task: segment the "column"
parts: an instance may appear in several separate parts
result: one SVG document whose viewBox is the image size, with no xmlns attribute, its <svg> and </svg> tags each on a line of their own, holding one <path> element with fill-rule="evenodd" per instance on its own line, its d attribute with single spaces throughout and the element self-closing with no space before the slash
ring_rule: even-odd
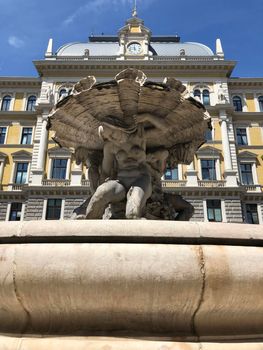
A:
<svg viewBox="0 0 263 350">
<path fill-rule="evenodd" d="M 187 181 L 186 186 L 189 187 L 197 187 L 198 185 L 197 172 L 194 167 L 194 161 L 189 165 L 188 164 L 187 169 L 186 173 L 187 177 Z"/>
<path fill-rule="evenodd" d="M 228 131 L 227 122 L 227 117 L 225 109 L 220 111 L 221 128 L 222 144 L 223 148 L 224 160 L 224 164 L 225 170 L 224 175 L 226 182 L 226 186 L 229 187 L 236 187 L 238 186 L 237 181 L 237 176 L 236 171 L 233 170 L 232 166 L 231 153 L 230 148 Z"/>
<path fill-rule="evenodd" d="M 37 169 L 40 170 L 44 170 L 45 158 L 46 151 L 47 145 L 47 140 L 48 132 L 46 128 L 47 126 L 47 119 L 45 118 L 42 123 L 41 135 L 39 149 L 37 165 Z"/>
<path fill-rule="evenodd" d="M 4 171 L 4 167 L 5 161 L 4 159 L 2 160 L 0 160 L 0 184 L 2 184 L 3 175 Z"/>
</svg>

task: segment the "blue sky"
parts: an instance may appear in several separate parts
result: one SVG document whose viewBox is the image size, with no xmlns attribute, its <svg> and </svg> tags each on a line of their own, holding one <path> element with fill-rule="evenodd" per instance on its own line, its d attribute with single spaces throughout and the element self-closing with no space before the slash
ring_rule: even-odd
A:
<svg viewBox="0 0 263 350">
<path fill-rule="evenodd" d="M 0 0 L 0 41 L 1 45 L 0 58 L 0 76 L 37 76 L 36 71 L 32 63 L 33 60 L 42 59 L 47 46 L 48 38 L 53 37 L 55 49 L 65 43 L 76 41 L 86 41 L 91 33 L 98 34 L 116 34 L 118 30 L 130 16 L 133 0 L 34 0 Z M 207 45 L 214 50 L 216 37 L 221 38 L 226 57 L 239 62 L 232 76 L 257 77 L 263 77 L 263 0 L 184 0 L 138 0 L 138 8 L 139 16 L 145 20 L 145 24 L 150 28 L 155 35 L 176 34 L 181 36 L 182 41 L 196 41 Z"/>
</svg>

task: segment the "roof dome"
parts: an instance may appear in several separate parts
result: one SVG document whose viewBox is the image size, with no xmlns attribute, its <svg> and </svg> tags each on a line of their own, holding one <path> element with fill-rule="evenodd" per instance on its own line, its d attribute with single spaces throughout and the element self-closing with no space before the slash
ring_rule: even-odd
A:
<svg viewBox="0 0 263 350">
<path fill-rule="evenodd" d="M 71 43 L 61 46 L 56 53 L 57 56 L 84 56 L 88 50 L 89 56 L 119 56 L 119 41 L 113 42 L 101 42 L 95 42 L 81 43 L 79 42 Z M 171 42 L 153 42 L 150 46 L 152 51 L 155 55 L 162 56 L 179 56 L 183 55 L 188 56 L 213 56 L 214 54 L 212 50 L 208 47 L 202 44 L 194 42 L 177 43 Z"/>
<path fill-rule="evenodd" d="M 156 42 L 151 44 L 152 47 L 155 51 L 158 56 L 179 56 L 183 55 L 188 56 L 213 56 L 214 54 L 212 50 L 208 47 L 202 44 L 194 42 L 176 43 L 160 43 Z"/>
<path fill-rule="evenodd" d="M 91 42 L 86 43 L 74 42 L 76 43 L 71 43 L 61 46 L 56 53 L 57 56 L 81 56 L 85 55 L 85 52 L 89 51 L 89 55 L 92 56 L 117 56 L 119 53 L 119 43 L 117 42 L 109 42 L 89 43 Z"/>
</svg>

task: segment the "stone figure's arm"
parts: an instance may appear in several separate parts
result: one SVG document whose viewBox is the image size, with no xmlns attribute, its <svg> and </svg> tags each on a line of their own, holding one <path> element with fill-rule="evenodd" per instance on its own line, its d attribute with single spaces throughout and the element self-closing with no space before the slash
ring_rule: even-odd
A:
<svg viewBox="0 0 263 350">
<path fill-rule="evenodd" d="M 114 166 L 114 155 L 112 149 L 113 145 L 109 142 L 106 142 L 104 146 L 103 152 L 102 171 L 102 181 L 104 181 L 104 180 L 112 175 Z"/>
<path fill-rule="evenodd" d="M 163 149 L 153 152 L 147 154 L 147 161 L 150 163 L 155 164 L 155 168 L 158 169 L 159 172 L 162 173 L 165 171 L 166 165 L 166 161 L 169 155 L 169 153 L 167 150 Z"/>
<path fill-rule="evenodd" d="M 144 113 L 136 116 L 136 119 L 138 123 L 148 122 L 150 123 L 158 129 L 162 131 L 167 131 L 170 127 L 169 123 L 163 118 L 153 115 L 149 113 Z"/>
</svg>

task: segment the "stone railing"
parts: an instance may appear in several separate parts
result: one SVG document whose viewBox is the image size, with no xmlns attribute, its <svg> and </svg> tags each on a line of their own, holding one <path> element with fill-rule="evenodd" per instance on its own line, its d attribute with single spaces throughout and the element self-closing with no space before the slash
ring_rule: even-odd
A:
<svg viewBox="0 0 263 350">
<path fill-rule="evenodd" d="M 186 181 L 182 180 L 163 180 L 162 183 L 162 187 L 165 188 L 172 188 L 185 187 L 186 185 Z"/>
<path fill-rule="evenodd" d="M 55 186 L 62 187 L 66 187 L 70 186 L 70 180 L 56 179 L 45 179 L 42 181 L 42 185 L 44 186 L 51 187 L 57 187 Z"/>
<path fill-rule="evenodd" d="M 56 60 L 63 61 L 116 61 L 119 56 L 53 56 Z"/>
<path fill-rule="evenodd" d="M 188 61 L 186 62 L 195 61 L 212 61 L 217 60 L 220 58 L 217 56 L 206 56 L 208 57 L 200 56 L 149 56 L 149 60 L 154 61 Z M 84 61 L 82 60 L 89 61 L 116 61 L 121 57 L 119 56 L 84 56 L 86 55 L 78 56 L 58 56 L 54 55 L 54 56 L 47 58 L 50 59 L 54 59 L 58 61 Z"/>
<path fill-rule="evenodd" d="M 263 187 L 260 185 L 243 185 L 243 186 L 247 192 L 261 192 Z"/>
<path fill-rule="evenodd" d="M 10 187 L 11 185 L 11 190 L 14 191 L 22 191 L 25 185 L 26 184 L 11 184 Z"/>
<path fill-rule="evenodd" d="M 88 186 L 89 188 L 90 184 L 90 183 L 88 179 L 82 179 L 81 184 L 83 186 Z"/>
<path fill-rule="evenodd" d="M 214 187 L 221 188 L 226 186 L 226 181 L 222 180 L 198 180 L 198 186 L 201 187 L 210 188 Z"/>
<path fill-rule="evenodd" d="M 218 58 L 218 56 L 206 56 L 208 57 L 200 56 L 153 56 L 149 58 L 153 59 L 155 61 L 210 61 L 217 60 Z"/>
</svg>

